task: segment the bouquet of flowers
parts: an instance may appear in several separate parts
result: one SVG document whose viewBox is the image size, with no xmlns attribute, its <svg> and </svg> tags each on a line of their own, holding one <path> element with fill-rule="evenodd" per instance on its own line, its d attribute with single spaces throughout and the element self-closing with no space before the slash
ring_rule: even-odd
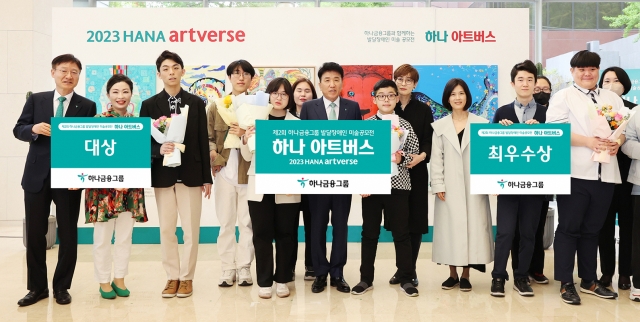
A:
<svg viewBox="0 0 640 322">
<path fill-rule="evenodd" d="M 246 130 L 251 126 L 255 126 L 255 120 L 263 120 L 267 119 L 269 114 L 273 107 L 269 102 L 269 95 L 262 91 L 258 91 L 255 95 L 247 95 L 237 96 L 234 103 L 237 104 L 236 114 L 239 127 Z M 255 151 L 255 134 L 248 139 L 247 144 L 250 152 Z"/>
<path fill-rule="evenodd" d="M 230 95 L 225 96 L 216 100 L 216 108 L 219 114 L 225 123 L 229 126 L 233 123 L 237 123 L 238 121 L 236 114 L 236 110 L 234 102 L 236 100 Z M 224 142 L 224 148 L 240 148 L 240 140 L 238 136 L 234 135 L 226 135 Z"/>
<path fill-rule="evenodd" d="M 399 121 L 399 117 L 394 114 L 389 114 L 387 115 L 382 115 L 380 119 L 387 120 L 391 120 L 391 175 L 394 176 L 398 174 L 398 165 L 396 162 L 396 153 L 401 152 L 402 154 L 402 149 L 407 137 L 407 132 L 405 128 L 400 127 Z"/>
<path fill-rule="evenodd" d="M 186 129 L 189 106 L 186 105 L 180 109 L 182 114 L 172 114 L 170 118 L 163 116 L 156 120 L 152 120 L 151 135 L 158 143 L 162 144 L 168 142 L 174 143 L 175 147 L 173 152 L 164 155 L 163 166 L 172 167 L 176 167 L 181 165 L 181 153 L 185 151 L 185 146 L 183 143 Z"/>
<path fill-rule="evenodd" d="M 626 127 L 631 114 L 630 112 L 623 114 L 619 112 L 614 112 L 611 105 L 604 105 L 600 107 L 595 106 L 595 113 L 590 113 L 590 118 L 594 136 L 601 138 L 606 138 L 610 141 L 614 142 L 622 135 Z M 595 161 L 603 163 L 610 163 L 610 156 L 608 151 L 600 151 L 600 153 L 593 152 L 592 157 L 592 161 Z"/>
</svg>

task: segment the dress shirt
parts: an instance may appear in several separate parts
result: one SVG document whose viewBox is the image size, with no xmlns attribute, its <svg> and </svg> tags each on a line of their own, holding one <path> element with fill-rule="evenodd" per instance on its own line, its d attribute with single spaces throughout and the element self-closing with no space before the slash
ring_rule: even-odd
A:
<svg viewBox="0 0 640 322">
<path fill-rule="evenodd" d="M 54 90 L 53 107 L 53 115 L 55 116 L 56 111 L 59 105 L 59 100 L 57 99 L 63 95 L 59 94 L 57 90 Z M 66 99 L 63 103 L 64 108 L 63 109 L 63 115 L 66 115 L 66 112 L 70 104 L 71 99 L 73 95 L 73 92 L 70 93 L 64 96 Z"/>
<path fill-rule="evenodd" d="M 331 112 L 331 108 L 328 106 L 332 103 L 336 104 L 335 108 L 336 120 L 340 118 L 339 117 L 340 97 L 339 97 L 334 101 L 333 102 L 329 101 L 326 97 L 323 96 L 323 100 L 325 107 L 325 108 L 327 115 L 327 120 L 329 117 Z"/>
<path fill-rule="evenodd" d="M 537 109 L 537 105 L 534 99 L 532 99 L 526 104 L 522 104 L 516 99 L 514 102 L 514 109 L 517 117 L 520 123 L 524 123 L 529 120 L 534 118 Z"/>
</svg>

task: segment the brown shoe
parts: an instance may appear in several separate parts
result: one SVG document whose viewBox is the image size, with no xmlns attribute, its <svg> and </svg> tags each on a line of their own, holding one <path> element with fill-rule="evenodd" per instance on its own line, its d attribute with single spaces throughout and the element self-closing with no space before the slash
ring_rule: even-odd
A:
<svg viewBox="0 0 640 322">
<path fill-rule="evenodd" d="M 186 280 L 184 281 L 180 281 L 179 288 L 177 292 L 177 297 L 181 298 L 185 298 L 191 296 L 193 292 L 192 284 L 192 280 Z"/>
<path fill-rule="evenodd" d="M 170 298 L 175 297 L 178 291 L 180 281 L 178 280 L 168 280 L 168 281 L 162 293 L 162 297 L 165 298 Z"/>
</svg>

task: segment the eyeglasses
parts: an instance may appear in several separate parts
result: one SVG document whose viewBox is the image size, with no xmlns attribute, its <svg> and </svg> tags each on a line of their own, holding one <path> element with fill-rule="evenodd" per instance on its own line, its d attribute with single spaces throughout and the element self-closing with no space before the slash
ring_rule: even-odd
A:
<svg viewBox="0 0 640 322">
<path fill-rule="evenodd" d="M 400 77 L 396 79 L 396 83 L 410 85 L 411 85 L 415 82 L 410 78 L 404 78 Z"/>
<path fill-rule="evenodd" d="M 73 69 L 75 70 L 58 69 L 55 70 L 61 73 L 61 74 L 66 75 L 70 73 L 71 75 L 71 76 L 75 77 L 79 75 L 80 73 L 80 71 Z"/>
<path fill-rule="evenodd" d="M 538 88 L 540 87 L 535 87 L 534 89 L 534 93 L 537 93 L 535 94 L 542 92 L 547 93 L 551 93 L 551 89 L 548 87 Z"/>
<path fill-rule="evenodd" d="M 240 71 L 233 71 L 231 75 L 239 78 L 241 75 L 245 78 L 251 78 L 251 74 L 249 72 L 245 72 L 241 73 Z"/>
<path fill-rule="evenodd" d="M 389 94 L 385 95 L 377 95 L 375 96 L 377 100 L 382 101 L 389 99 L 387 100 L 392 100 L 396 98 L 398 96 L 395 94 Z"/>
<path fill-rule="evenodd" d="M 275 97 L 278 98 L 287 98 L 289 95 L 287 93 L 283 93 L 273 92 L 271 93 L 270 94 L 270 95 Z"/>
</svg>

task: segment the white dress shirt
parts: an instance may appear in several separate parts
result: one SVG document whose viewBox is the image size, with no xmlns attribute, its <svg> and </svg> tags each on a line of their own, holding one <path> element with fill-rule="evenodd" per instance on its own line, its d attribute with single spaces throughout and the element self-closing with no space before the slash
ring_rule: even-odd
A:
<svg viewBox="0 0 640 322">
<path fill-rule="evenodd" d="M 336 120 L 340 118 L 339 117 L 340 97 L 339 97 L 334 101 L 333 102 L 329 101 L 326 97 L 323 96 L 323 100 L 325 107 L 325 109 L 327 114 L 327 118 L 328 120 L 331 112 L 331 108 L 328 106 L 332 103 L 336 104 L 335 108 Z"/>
<path fill-rule="evenodd" d="M 53 113 L 54 117 L 59 105 L 59 100 L 57 99 L 63 95 L 59 94 L 57 90 L 54 90 L 53 107 Z M 64 96 L 66 99 L 63 103 L 63 115 L 66 115 L 66 113 L 70 104 L 71 99 L 73 95 L 73 92 L 70 93 Z"/>
</svg>

